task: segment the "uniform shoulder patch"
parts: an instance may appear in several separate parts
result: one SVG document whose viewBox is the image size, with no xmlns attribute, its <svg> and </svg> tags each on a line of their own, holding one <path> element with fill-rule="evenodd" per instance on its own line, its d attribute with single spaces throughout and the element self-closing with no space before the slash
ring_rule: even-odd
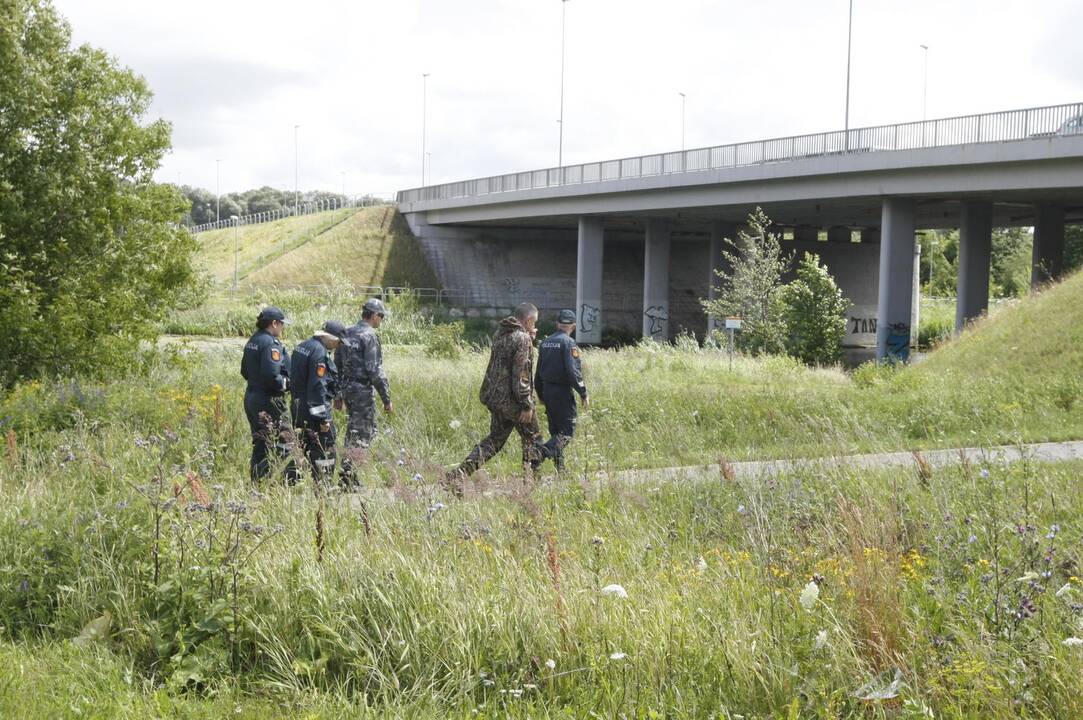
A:
<svg viewBox="0 0 1083 720">
<path fill-rule="evenodd" d="M 273 361 L 277 362 L 281 360 L 281 353 L 277 348 L 273 348 L 271 353 L 271 357 Z"/>
<path fill-rule="evenodd" d="M 324 363 L 320 363 L 317 365 L 316 372 L 317 376 L 321 378 L 325 376 L 326 372 L 326 366 Z"/>
<path fill-rule="evenodd" d="M 580 351 L 578 347 L 574 345 L 571 349 L 571 354 L 573 358 L 578 359 L 580 358 Z"/>
</svg>

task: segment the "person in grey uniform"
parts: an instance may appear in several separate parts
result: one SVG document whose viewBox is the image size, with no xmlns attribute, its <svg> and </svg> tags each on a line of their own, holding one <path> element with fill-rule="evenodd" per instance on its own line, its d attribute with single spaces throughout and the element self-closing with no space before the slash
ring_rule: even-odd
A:
<svg viewBox="0 0 1083 720">
<path fill-rule="evenodd" d="M 335 443 L 336 437 L 332 414 L 333 401 L 337 392 L 338 370 L 329 352 L 338 348 L 346 331 L 345 324 L 335 320 L 329 320 L 307 340 L 298 345 L 294 350 L 291 362 L 292 414 L 294 427 L 299 437 L 301 447 L 312 468 L 316 482 L 326 482 L 333 477 L 336 461 Z"/>
<path fill-rule="evenodd" d="M 557 331 L 539 344 L 536 376 L 534 385 L 539 398 L 545 407 L 550 438 L 543 446 L 545 456 L 553 459 L 558 472 L 564 472 L 563 450 L 570 442 L 574 434 L 577 418 L 576 393 L 580 397 L 584 407 L 589 407 L 589 398 L 582 374 L 580 350 L 572 336 L 576 328 L 576 318 L 573 310 L 560 310 L 557 320 Z"/>
<path fill-rule="evenodd" d="M 250 463 L 250 475 L 257 483 L 270 474 L 270 458 L 272 454 L 284 461 L 290 457 L 292 435 L 289 425 L 289 406 L 286 396 L 290 388 L 290 357 L 280 338 L 288 319 L 280 308 L 270 306 L 263 309 L 257 317 L 257 330 L 245 345 L 242 358 L 241 373 L 247 384 L 244 400 L 244 406 L 252 438 L 252 451 Z M 298 479 L 298 470 L 290 458 L 286 466 L 286 478 L 292 484 Z"/>
<path fill-rule="evenodd" d="M 335 400 L 335 407 L 340 408 L 344 402 L 348 416 L 342 464 L 342 483 L 350 488 L 357 483 L 355 465 L 365 459 L 365 453 L 376 435 L 375 396 L 380 396 L 385 413 L 391 414 L 393 409 L 388 380 L 382 366 L 382 348 L 377 332 L 388 313 L 385 305 L 378 299 L 372 298 L 363 305 L 361 321 L 347 329 L 342 344 L 336 352 L 335 361 L 340 373 L 339 397 Z"/>
</svg>

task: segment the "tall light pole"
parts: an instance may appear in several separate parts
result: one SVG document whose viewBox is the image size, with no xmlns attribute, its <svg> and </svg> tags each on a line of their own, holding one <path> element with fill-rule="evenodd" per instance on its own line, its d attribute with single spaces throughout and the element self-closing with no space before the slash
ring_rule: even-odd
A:
<svg viewBox="0 0 1083 720">
<path fill-rule="evenodd" d="M 679 92 L 680 97 L 682 98 L 681 105 L 682 112 L 681 113 L 681 151 L 685 150 L 685 131 L 686 109 L 686 94 L 683 92 Z"/>
<path fill-rule="evenodd" d="M 927 94 L 928 72 L 928 54 L 929 46 L 925 44 L 921 44 L 920 46 L 923 50 L 924 61 L 923 84 L 923 121 L 927 119 Z"/>
<path fill-rule="evenodd" d="M 221 159 L 216 159 L 216 225 L 220 220 L 220 165 Z"/>
<path fill-rule="evenodd" d="M 851 62 L 852 36 L 853 0 L 849 0 L 848 40 L 847 47 L 846 89 L 845 102 L 845 149 L 849 150 L 849 132 L 850 90 Z"/>
<path fill-rule="evenodd" d="M 422 73 L 423 85 L 422 129 L 422 161 L 421 184 L 424 187 L 426 183 L 426 141 L 427 119 L 427 79 L 431 73 Z"/>
<path fill-rule="evenodd" d="M 295 158 L 295 216 L 299 215 L 299 131 L 300 125 L 298 124 L 294 124 Z"/>
<path fill-rule="evenodd" d="M 563 168 L 562 154 L 563 142 L 564 91 L 565 68 L 566 10 L 566 5 L 569 0 L 561 0 L 562 8 L 561 60 L 560 91 L 559 120 L 558 121 L 559 128 L 558 151 L 558 167 Z"/>
<path fill-rule="evenodd" d="M 426 183 L 431 181 L 431 159 L 432 153 L 427 151 L 426 155 L 428 160 L 427 169 L 428 175 L 426 179 Z"/>
<path fill-rule="evenodd" d="M 231 297 L 236 293 L 238 282 L 238 266 L 239 244 L 238 234 L 239 232 L 239 217 L 233 214 L 230 218 L 234 226 L 234 239 L 235 251 L 233 281 L 231 292 Z"/>
</svg>

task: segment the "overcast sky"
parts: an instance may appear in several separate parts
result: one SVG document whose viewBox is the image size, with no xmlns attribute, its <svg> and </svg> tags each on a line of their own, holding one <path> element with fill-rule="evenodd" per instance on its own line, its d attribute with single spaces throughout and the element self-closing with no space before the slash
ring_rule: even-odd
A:
<svg viewBox="0 0 1083 720">
<path fill-rule="evenodd" d="M 215 159 L 221 158 L 221 192 L 267 185 L 294 188 L 294 125 L 299 125 L 301 188 L 339 190 L 388 194 L 421 183 L 422 73 L 428 77 L 427 143 L 433 183 L 557 165 L 559 127 L 561 0 L 183 0 L 54 0 L 73 26 L 74 40 L 100 46 L 148 80 L 156 96 L 153 113 L 172 122 L 174 150 L 164 163 L 158 179 L 215 189 Z M 567 13 L 564 137 L 565 164 L 681 148 L 681 91 L 687 94 L 686 145 L 694 147 L 843 128 L 848 0 L 568 0 Z M 851 128 L 922 118 L 923 44 L 928 45 L 928 117 L 1083 101 L 1083 4 L 1076 0 L 854 0 Z"/>
</svg>

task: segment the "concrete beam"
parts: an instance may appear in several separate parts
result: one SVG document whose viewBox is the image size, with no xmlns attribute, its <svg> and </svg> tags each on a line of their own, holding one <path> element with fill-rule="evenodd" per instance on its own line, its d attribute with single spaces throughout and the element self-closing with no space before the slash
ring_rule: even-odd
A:
<svg viewBox="0 0 1083 720">
<path fill-rule="evenodd" d="M 966 201 L 961 208 L 955 331 L 960 332 L 970 320 L 980 317 L 988 308 L 990 276 L 992 220 L 992 204 L 984 201 Z"/>
<path fill-rule="evenodd" d="M 828 229 L 827 238 L 828 242 L 841 243 L 848 243 L 852 242 L 852 236 L 850 228 L 843 226 L 833 226 Z"/>
<path fill-rule="evenodd" d="M 810 226 L 799 226 L 794 229 L 794 237 L 795 241 L 804 242 L 818 242 L 819 228 Z"/>
<path fill-rule="evenodd" d="M 1032 261 L 1032 289 L 1047 282 L 1059 279 L 1063 272 L 1064 257 L 1065 213 L 1064 208 L 1046 205 L 1038 207 L 1034 231 Z"/>
<path fill-rule="evenodd" d="M 879 277 L 877 337 L 876 359 L 880 361 L 887 359 L 904 360 L 909 358 L 913 302 L 913 269 L 915 249 L 914 233 L 915 229 L 914 211 L 916 202 L 910 198 L 884 198 L 882 207 L 881 238 Z"/>
<path fill-rule="evenodd" d="M 669 292 L 670 236 L 670 224 L 668 220 L 653 218 L 647 221 L 646 229 L 644 263 L 643 330 L 643 336 L 662 342 L 668 340 L 669 318 Z"/>
<path fill-rule="evenodd" d="M 604 233 L 604 218 L 596 216 L 583 216 L 579 218 L 576 281 L 576 304 L 577 322 L 576 339 L 579 344 L 599 344 L 602 339 L 602 292 Z"/>
</svg>

